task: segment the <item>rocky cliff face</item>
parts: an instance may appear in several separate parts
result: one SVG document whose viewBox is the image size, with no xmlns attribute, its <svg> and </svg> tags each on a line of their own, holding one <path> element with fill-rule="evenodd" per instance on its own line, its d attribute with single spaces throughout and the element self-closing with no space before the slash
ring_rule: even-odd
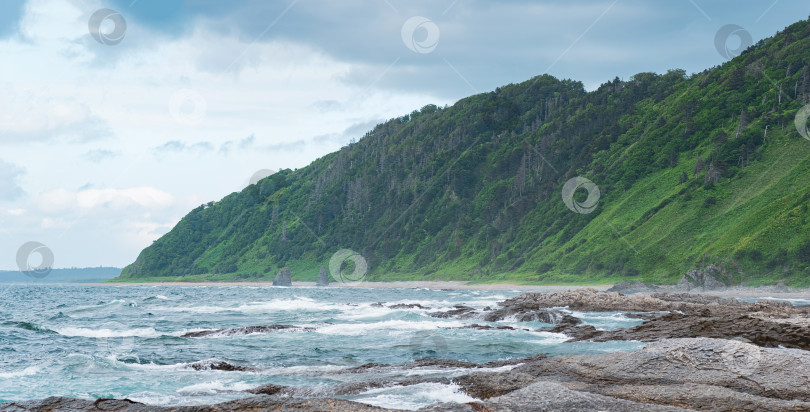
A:
<svg viewBox="0 0 810 412">
<path fill-rule="evenodd" d="M 285 267 L 281 269 L 276 277 L 273 281 L 273 286 L 292 286 L 291 274 L 290 269 Z"/>
<path fill-rule="evenodd" d="M 318 275 L 317 286 L 328 286 L 329 284 L 329 274 L 326 268 L 322 266 Z"/>
</svg>

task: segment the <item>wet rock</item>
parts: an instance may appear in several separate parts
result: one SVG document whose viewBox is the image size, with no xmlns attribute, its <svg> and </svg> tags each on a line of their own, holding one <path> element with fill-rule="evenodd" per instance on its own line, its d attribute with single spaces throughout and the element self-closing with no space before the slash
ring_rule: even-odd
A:
<svg viewBox="0 0 810 412">
<path fill-rule="evenodd" d="M 281 330 L 296 329 L 308 329 L 292 325 L 286 325 L 276 324 L 274 325 L 251 326 L 245 327 L 207 330 L 191 332 L 181 335 L 181 337 L 190 338 L 194 338 L 214 336 L 232 336 L 245 335 L 255 333 L 268 333 Z"/>
<path fill-rule="evenodd" d="M 545 309 L 540 309 L 532 307 L 527 307 L 520 305 L 511 305 L 489 312 L 484 316 L 484 320 L 492 322 L 503 320 L 513 320 L 521 322 L 527 322 L 532 321 L 546 323 L 555 324 L 563 319 L 564 313 L 557 310 Z"/>
<path fill-rule="evenodd" d="M 318 279 L 316 285 L 317 286 L 328 286 L 329 284 L 329 274 L 326 268 L 325 267 L 321 267 L 321 268 L 318 275 Z"/>
<path fill-rule="evenodd" d="M 290 391 L 289 388 L 284 386 L 271 384 L 267 384 L 251 389 L 247 390 L 246 392 L 259 395 L 275 395 Z"/>
<path fill-rule="evenodd" d="M 395 309 L 419 309 L 428 310 L 432 308 L 428 307 L 422 305 L 418 303 L 411 303 L 407 304 L 401 303 L 403 304 L 396 304 L 388 306 L 388 308 Z"/>
<path fill-rule="evenodd" d="M 449 328 L 447 329 L 465 329 L 486 330 L 516 330 L 516 328 L 509 326 L 503 325 L 499 326 L 495 326 L 476 324 L 468 325 L 459 327 Z"/>
<path fill-rule="evenodd" d="M 285 267 L 280 270 L 276 277 L 273 281 L 273 286 L 292 286 L 291 273 L 289 268 Z"/>
<path fill-rule="evenodd" d="M 474 308 L 462 305 L 455 305 L 453 309 L 447 311 L 441 312 L 435 312 L 429 313 L 429 316 L 437 318 L 450 318 L 465 319 L 478 318 L 478 313 Z"/>
<path fill-rule="evenodd" d="M 562 333 L 572 338 L 568 341 L 577 341 L 588 340 L 600 335 L 601 335 L 602 331 L 598 331 L 593 325 L 583 325 L 581 320 L 571 315 L 564 315 L 562 320 L 552 327 L 545 327 L 537 329 L 536 331 L 558 333 Z"/>
<path fill-rule="evenodd" d="M 537 379 L 535 376 L 523 373 L 519 373 L 509 374 L 509 379 L 503 379 L 500 374 L 492 373 L 481 373 L 479 372 L 454 378 L 453 382 L 457 383 L 466 393 L 475 398 L 480 399 L 486 399 L 503 395 L 527 386 Z"/>
<path fill-rule="evenodd" d="M 256 369 L 252 368 L 230 364 L 227 362 L 215 359 L 211 359 L 213 360 L 208 360 L 195 362 L 189 365 L 189 367 L 195 370 L 200 371 L 209 370 L 232 371 L 252 371 Z"/>
</svg>

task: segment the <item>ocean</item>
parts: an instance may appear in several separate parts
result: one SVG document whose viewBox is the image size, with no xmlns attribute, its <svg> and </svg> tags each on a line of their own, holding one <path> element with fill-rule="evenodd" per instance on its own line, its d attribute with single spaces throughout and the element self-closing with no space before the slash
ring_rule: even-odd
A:
<svg viewBox="0 0 810 412">
<path fill-rule="evenodd" d="M 404 364 L 427 356 L 481 363 L 545 353 L 552 356 L 638 350 L 644 342 L 565 343 L 566 335 L 534 331 L 548 323 L 443 319 L 428 316 L 432 312 L 448 310 L 458 303 L 481 309 L 523 292 L 519 290 L 442 290 L 413 288 L 289 287 L 255 286 L 68 286 L 37 284 L 0 285 L 0 402 L 45 398 L 49 396 L 124 398 L 155 405 L 189 405 L 210 404 L 253 395 L 243 391 L 268 384 L 306 388 L 309 394 L 332 396 L 389 408 L 415 409 L 437 402 L 467 402 L 473 400 L 453 384 L 436 383 L 372 388 L 348 395 L 332 394 L 328 388 L 357 381 L 359 374 L 345 371 L 365 363 Z M 629 327 L 642 322 L 619 313 L 569 312 L 600 329 Z M 422 367 L 384 373 L 450 377 L 471 372 L 465 368 Z M 213 332 L 200 337 L 182 337 L 193 332 L 267 325 L 292 325 L 296 328 Z M 512 326 L 518 329 L 464 330 L 464 325 Z M 245 368 L 241 371 L 210 370 L 218 361 Z M 391 308 L 395 304 L 418 304 L 422 306 Z"/>
</svg>

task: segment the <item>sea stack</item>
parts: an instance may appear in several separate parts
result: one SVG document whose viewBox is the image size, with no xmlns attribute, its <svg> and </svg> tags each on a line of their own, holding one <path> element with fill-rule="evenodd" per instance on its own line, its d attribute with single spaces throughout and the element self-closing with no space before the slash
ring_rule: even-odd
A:
<svg viewBox="0 0 810 412">
<path fill-rule="evenodd" d="M 273 281 L 273 286 L 292 286 L 291 275 L 290 269 L 284 266 L 279 272 L 275 279 Z"/>
<path fill-rule="evenodd" d="M 328 286 L 329 284 L 329 275 L 327 269 L 324 267 L 322 267 L 319 273 L 317 282 L 316 286 Z"/>
</svg>

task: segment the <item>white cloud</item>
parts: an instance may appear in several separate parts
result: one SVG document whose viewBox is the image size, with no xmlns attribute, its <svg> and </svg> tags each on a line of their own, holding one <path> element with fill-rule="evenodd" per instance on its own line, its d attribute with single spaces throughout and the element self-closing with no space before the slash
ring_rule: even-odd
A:
<svg viewBox="0 0 810 412">
<path fill-rule="evenodd" d="M 212 5 L 210 13 L 159 24 L 179 25 L 172 31 L 138 19 L 137 4 L 116 3 L 127 22 L 126 36 L 118 46 L 103 45 L 92 39 L 87 30 L 88 17 L 100 7 L 113 7 L 100 0 L 28 0 L 16 35 L 0 39 L 0 56 L 14 56 L 0 65 L 0 154 L 10 163 L 0 162 L 0 253 L 0 269 L 14 267 L 11 250 L 28 240 L 39 239 L 58 252 L 57 266 L 106 264 L 125 265 L 192 208 L 240 189 L 248 178 L 259 169 L 299 168 L 361 136 L 378 121 L 406 114 L 427 104 L 443 105 L 472 92 L 466 80 L 482 91 L 539 74 L 582 34 L 611 1 L 533 3 L 520 1 L 494 5 L 481 1 L 458 2 L 451 8 L 435 2 L 391 2 L 396 10 L 383 3 L 370 6 L 358 1 L 329 6 L 300 2 L 270 28 L 267 24 L 287 6 L 270 2 Z M 588 85 L 638 72 L 672 68 L 675 61 L 709 61 L 700 68 L 720 62 L 711 40 L 715 29 L 690 4 L 657 6 L 620 2 L 560 60 L 551 73 L 584 81 Z M 433 18 L 442 30 L 438 48 L 428 55 L 408 51 L 400 37 L 401 24 L 413 14 Z M 205 110 L 193 111 L 200 119 L 177 119 L 189 107 L 181 107 L 172 115 L 170 104 L 180 90 L 192 90 L 194 98 L 182 104 L 204 102 Z M 787 7 L 783 1 L 764 20 Z M 719 18 L 722 4 L 707 12 Z M 796 14 L 788 9 L 785 20 L 794 21 Z"/>
<path fill-rule="evenodd" d="M 108 208 L 114 210 L 121 210 L 137 206 L 148 209 L 169 207 L 175 202 L 174 197 L 170 194 L 152 187 L 139 187 L 123 189 L 89 189 L 73 192 L 63 189 L 57 189 L 39 194 L 36 203 L 41 210 L 48 212 L 78 211 L 85 214 L 89 209 L 100 208 Z"/>
<path fill-rule="evenodd" d="M 23 172 L 21 168 L 6 162 L 0 159 L 0 201 L 8 201 L 15 200 L 23 194 L 23 190 L 18 183 L 18 178 Z"/>
</svg>

